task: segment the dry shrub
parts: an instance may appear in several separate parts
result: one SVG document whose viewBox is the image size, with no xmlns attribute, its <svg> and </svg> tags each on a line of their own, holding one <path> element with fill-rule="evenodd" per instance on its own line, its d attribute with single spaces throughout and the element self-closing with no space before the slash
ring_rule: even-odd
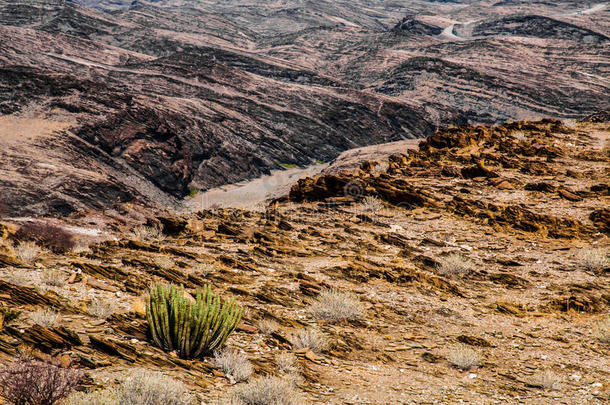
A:
<svg viewBox="0 0 610 405">
<path fill-rule="evenodd" d="M 22 241 L 31 241 L 36 242 L 39 246 L 47 248 L 56 253 L 64 253 L 73 249 L 76 245 L 76 241 L 74 235 L 70 232 L 61 227 L 45 222 L 40 221 L 24 223 L 14 235 L 15 239 Z"/>
<path fill-rule="evenodd" d="M 226 374 L 232 377 L 236 382 L 240 382 L 248 380 L 253 372 L 253 368 L 246 355 L 229 348 L 225 348 L 225 349 L 215 354 L 214 363 Z"/>
<path fill-rule="evenodd" d="M 84 376 L 80 370 L 62 368 L 46 363 L 35 360 L 26 360 L 20 359 L 0 370 L 0 386 L 1 396 L 10 403 L 18 405 L 52 405 L 67 397 L 78 385 Z"/>
<path fill-rule="evenodd" d="M 175 261 L 169 257 L 167 256 L 158 256 L 153 259 L 153 263 L 157 266 L 162 269 L 169 269 L 174 267 L 175 265 Z"/>
<path fill-rule="evenodd" d="M 110 299 L 95 298 L 88 304 L 88 312 L 91 316 L 102 319 L 106 319 L 114 313 L 117 306 L 116 302 Z"/>
<path fill-rule="evenodd" d="M 298 367 L 296 357 L 291 353 L 280 353 L 276 358 L 276 362 L 278 369 L 281 373 L 291 374 L 297 371 Z"/>
<path fill-rule="evenodd" d="M 438 273 L 445 276 L 458 275 L 463 275 L 468 274 L 472 272 L 474 268 L 474 263 L 460 254 L 452 254 L 448 256 L 441 259 L 440 263 L 437 267 Z"/>
<path fill-rule="evenodd" d="M 259 321 L 258 321 L 256 325 L 258 330 L 263 334 L 268 335 L 269 335 L 275 332 L 279 329 L 279 324 L 273 320 L 269 319 L 263 319 Z"/>
<path fill-rule="evenodd" d="M 136 239 L 145 241 L 150 240 L 161 240 L 165 239 L 165 235 L 163 233 L 161 226 L 157 224 L 150 226 L 140 225 L 133 228 L 131 232 L 133 237 Z"/>
<path fill-rule="evenodd" d="M 16 257 L 20 260 L 25 263 L 32 264 L 38 259 L 42 252 L 41 248 L 33 242 L 19 242 L 13 249 Z"/>
<path fill-rule="evenodd" d="M 289 340 L 293 347 L 293 348 L 298 350 L 305 349 L 309 349 L 314 352 L 318 352 L 324 350 L 328 346 L 326 338 L 323 334 L 314 329 L 300 329 L 294 333 L 290 336 Z"/>
<path fill-rule="evenodd" d="M 309 309 L 311 314 L 317 319 L 334 322 L 348 320 L 354 320 L 363 317 L 363 309 L 359 300 L 354 294 L 332 290 L 322 290 Z"/>
<path fill-rule="evenodd" d="M 235 387 L 231 401 L 231 405 L 295 405 L 303 403 L 297 390 L 295 389 L 294 382 L 288 379 L 270 376 L 256 378 L 247 384 Z"/>
<path fill-rule="evenodd" d="M 52 308 L 44 309 L 41 308 L 32 313 L 29 317 L 31 321 L 35 324 L 49 328 L 54 326 L 58 324 L 61 318 L 61 316 L 59 312 Z"/>
<path fill-rule="evenodd" d="M 110 389 L 101 390 L 89 393 L 79 392 L 74 393 L 63 402 L 62 401 L 62 405 L 119 405 L 119 401 L 114 391 Z"/>
<path fill-rule="evenodd" d="M 374 214 L 379 212 L 384 206 L 380 199 L 374 196 L 366 196 L 360 205 L 361 210 L 365 212 L 373 213 Z"/>
<path fill-rule="evenodd" d="M 472 368 L 477 367 L 481 364 L 481 356 L 474 350 L 464 345 L 462 345 L 452 349 L 448 354 L 447 359 L 450 364 L 462 370 L 468 370 Z"/>
<path fill-rule="evenodd" d="M 610 260 L 608 257 L 608 250 L 601 248 L 584 248 L 579 251 L 576 255 L 577 260 L 588 270 L 593 271 L 602 271 L 609 267 L 610 267 Z"/>
<path fill-rule="evenodd" d="M 145 369 L 135 369 L 125 381 L 113 390 L 118 400 L 118 405 L 190 405 L 193 401 L 183 383 L 161 373 Z"/>
<path fill-rule="evenodd" d="M 593 325 L 593 334 L 600 342 L 605 343 L 610 343 L 610 316 L 607 316 Z"/>
<path fill-rule="evenodd" d="M 206 277 L 210 274 L 215 272 L 216 268 L 213 263 L 207 262 L 198 262 L 189 268 L 188 273 L 191 274 L 202 277 Z"/>
<path fill-rule="evenodd" d="M 558 389 L 560 385 L 558 378 L 552 371 L 547 369 L 548 370 L 539 371 L 532 375 L 527 378 L 526 383 L 529 386 L 539 388 L 547 389 L 551 390 Z"/>
<path fill-rule="evenodd" d="M 46 269 L 41 272 L 41 281 L 45 284 L 51 286 L 59 287 L 63 286 L 66 280 L 65 274 L 61 271 L 56 269 Z"/>
</svg>

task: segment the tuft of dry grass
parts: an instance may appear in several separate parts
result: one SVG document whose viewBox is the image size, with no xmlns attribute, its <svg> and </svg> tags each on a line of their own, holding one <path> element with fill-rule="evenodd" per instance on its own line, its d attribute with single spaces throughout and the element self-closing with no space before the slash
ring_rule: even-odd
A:
<svg viewBox="0 0 610 405">
<path fill-rule="evenodd" d="M 576 255 L 577 260 L 579 261 L 581 265 L 585 267 L 587 270 L 600 272 L 609 267 L 610 267 L 610 260 L 608 257 L 608 250 L 601 248 L 584 248 L 579 251 Z"/>
<path fill-rule="evenodd" d="M 348 320 L 355 320 L 363 317 L 364 311 L 361 303 L 357 296 L 351 293 L 336 291 L 338 290 L 322 290 L 308 310 L 316 319 L 334 322 Z"/>
<path fill-rule="evenodd" d="M 474 350 L 464 345 L 460 345 L 450 350 L 447 356 L 447 359 L 450 364 L 462 370 L 468 370 L 480 366 L 481 362 L 481 356 Z"/>
<path fill-rule="evenodd" d="M 438 273 L 445 276 L 458 275 L 463 275 L 468 274 L 472 272 L 474 268 L 474 263 L 465 257 L 460 254 L 452 254 L 446 257 L 441 258 L 440 263 L 437 267 Z"/>
<path fill-rule="evenodd" d="M 18 243 L 13 249 L 16 257 L 25 263 L 30 264 L 34 263 L 39 257 L 43 251 L 36 243 L 27 241 Z"/>
<path fill-rule="evenodd" d="M 269 319 L 263 319 L 259 321 L 258 321 L 256 325 L 258 330 L 263 334 L 268 335 L 269 335 L 275 332 L 279 329 L 279 324 L 273 320 Z"/>
<path fill-rule="evenodd" d="M 515 138 L 518 141 L 523 141 L 526 139 L 526 135 L 525 132 L 521 131 L 513 131 L 511 134 L 511 136 Z"/>
<path fill-rule="evenodd" d="M 134 239 L 146 241 L 151 240 L 161 240 L 165 239 L 165 236 L 160 225 L 147 226 L 145 225 L 140 225 L 133 228 L 131 233 Z"/>
<path fill-rule="evenodd" d="M 173 259 L 167 256 L 158 256 L 153 258 L 153 261 L 155 265 L 162 269 L 169 269 L 174 267 L 176 263 Z"/>
<path fill-rule="evenodd" d="M 96 391 L 89 393 L 77 392 L 67 398 L 63 405 L 119 405 L 119 400 L 117 396 L 113 390 L 109 389 L 105 389 L 103 390 Z"/>
<path fill-rule="evenodd" d="M 216 268 L 213 263 L 207 262 L 197 262 L 192 266 L 188 269 L 189 274 L 193 274 L 201 277 L 205 277 L 215 272 Z"/>
<path fill-rule="evenodd" d="M 360 208 L 362 211 L 374 214 L 378 213 L 384 206 L 382 202 L 378 197 L 372 196 L 365 196 L 360 206 Z"/>
<path fill-rule="evenodd" d="M 276 362 L 279 372 L 287 374 L 291 374 L 297 371 L 298 367 L 296 357 L 291 353 L 287 353 L 283 352 L 276 356 Z"/>
<path fill-rule="evenodd" d="M 295 405 L 303 403 L 300 395 L 294 386 L 294 382 L 288 379 L 270 376 L 256 378 L 247 384 L 235 387 L 231 400 L 231 405 Z"/>
<path fill-rule="evenodd" d="M 232 377 L 237 382 L 247 381 L 252 374 L 253 368 L 247 356 L 230 348 L 225 348 L 225 349 L 215 354 L 214 363 L 226 374 Z"/>
<path fill-rule="evenodd" d="M 594 336 L 601 342 L 610 344 L 610 316 L 605 316 L 603 319 L 595 323 L 592 328 Z"/>
<path fill-rule="evenodd" d="M 88 313 L 95 318 L 106 319 L 114 313 L 117 306 L 116 302 L 110 299 L 95 298 L 88 304 Z"/>
<path fill-rule="evenodd" d="M 305 349 L 309 349 L 314 352 L 318 352 L 324 350 L 328 345 L 326 337 L 321 333 L 314 329 L 299 329 L 290 336 L 289 340 L 293 347 L 293 348 L 298 350 Z"/>
<path fill-rule="evenodd" d="M 59 287 L 63 286 L 66 280 L 65 274 L 61 271 L 56 269 L 46 269 L 41 272 L 41 281 L 45 284 L 50 286 Z"/>
<path fill-rule="evenodd" d="M 118 405 L 190 405 L 193 401 L 186 388 L 183 383 L 161 373 L 145 369 L 136 369 L 116 388 L 113 390 L 118 400 Z"/>
<path fill-rule="evenodd" d="M 37 310 L 29 315 L 29 319 L 35 324 L 49 328 L 54 326 L 58 324 L 61 318 L 61 314 L 53 308 L 43 309 L 42 308 Z"/>
<path fill-rule="evenodd" d="M 546 370 L 539 371 L 532 375 L 527 378 L 525 382 L 528 386 L 537 388 L 541 388 L 550 390 L 554 390 L 559 389 L 560 385 L 557 375 L 550 370 L 546 369 Z"/>
</svg>

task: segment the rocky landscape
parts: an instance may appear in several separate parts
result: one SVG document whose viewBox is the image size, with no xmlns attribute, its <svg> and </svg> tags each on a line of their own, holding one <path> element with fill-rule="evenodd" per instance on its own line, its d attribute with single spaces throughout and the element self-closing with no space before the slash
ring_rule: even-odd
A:
<svg viewBox="0 0 610 405">
<path fill-rule="evenodd" d="M 610 402 L 610 257 L 610 4 L 579 1 L 440 1 L 290 0 L 128 1 L 0 0 L 0 399 L 21 404 L 11 394 L 28 385 L 10 378 L 20 366 L 30 371 L 29 378 L 64 372 L 66 383 L 56 400 L 29 401 L 33 404 L 91 405 L 224 404 L 240 405 L 474 403 L 577 404 Z M 209 350 L 190 358 L 191 344 L 158 339 L 166 330 L 150 293 L 153 283 L 183 285 L 176 306 L 201 302 L 197 290 L 207 284 L 225 300 L 236 299 L 231 316 L 237 326 L 220 351 Z"/>
<path fill-rule="evenodd" d="M 95 222 L 96 212 L 73 215 L 64 224 L 82 243 L 68 253 L 39 252 L 28 257 L 18 242 L 24 222 L 3 221 L 0 294 L 6 321 L 0 334 L 0 355 L 7 360 L 21 353 L 86 370 L 87 382 L 81 389 L 96 390 L 119 383 L 136 368 L 160 370 L 185 384 L 198 401 L 227 404 L 229 396 L 266 375 L 278 376 L 299 394 L 279 403 L 370 404 L 430 403 L 607 403 L 610 399 L 608 357 L 610 292 L 608 255 L 610 227 L 608 172 L 610 123 L 546 121 L 515 122 L 496 127 L 457 127 L 437 132 L 414 149 L 410 144 L 384 158 L 381 151 L 355 169 L 346 169 L 363 151 L 340 158 L 341 170 L 326 169 L 322 174 L 299 180 L 286 195 L 260 209 L 212 209 L 185 215 L 148 216 L 148 228 L 130 228 L 118 221 L 104 229 L 116 238 L 94 244 L 84 231 Z M 243 320 L 226 344 L 244 354 L 254 371 L 250 381 L 210 355 L 201 360 L 184 360 L 158 349 L 148 341 L 143 299 L 150 282 L 159 280 L 184 285 L 189 292 L 207 282 L 226 297 L 233 296 L 247 308 Z M 54 308 L 54 316 L 40 314 Z"/>
<path fill-rule="evenodd" d="M 2 199 L 12 215 L 70 214 L 83 209 L 97 209 L 127 202 L 163 208 L 194 192 L 253 178 L 290 165 L 307 166 L 319 161 L 329 162 L 346 149 L 427 136 L 449 124 L 500 123 L 506 120 L 545 117 L 577 118 L 609 108 L 610 7 L 578 1 L 544 2 L 499 2 L 479 1 L 439 2 L 293 1 L 266 2 L 254 1 L 107 1 L 21 0 L 0 2 L 0 138 Z"/>
</svg>

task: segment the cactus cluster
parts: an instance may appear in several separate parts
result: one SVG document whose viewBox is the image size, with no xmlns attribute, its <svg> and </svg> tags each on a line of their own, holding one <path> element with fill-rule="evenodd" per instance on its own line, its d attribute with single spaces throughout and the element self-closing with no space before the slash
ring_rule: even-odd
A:
<svg viewBox="0 0 610 405">
<path fill-rule="evenodd" d="M 196 358 L 212 352 L 217 348 L 223 345 L 240 321 L 243 313 L 243 308 L 233 300 L 227 301 L 223 300 L 218 296 L 213 294 L 209 285 L 205 285 L 202 289 L 197 291 L 194 303 L 191 297 L 185 295 L 184 288 L 171 285 L 158 284 L 151 288 L 149 297 L 147 301 L 147 316 L 150 337 L 155 345 L 166 351 L 175 351 L 181 358 L 188 359 Z"/>
</svg>

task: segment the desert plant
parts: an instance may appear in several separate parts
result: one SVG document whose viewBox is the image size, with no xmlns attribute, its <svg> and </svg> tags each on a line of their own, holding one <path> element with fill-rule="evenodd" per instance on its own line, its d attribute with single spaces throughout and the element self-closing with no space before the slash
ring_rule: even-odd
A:
<svg viewBox="0 0 610 405">
<path fill-rule="evenodd" d="M 213 263 L 207 262 L 197 262 L 188 269 L 188 273 L 202 277 L 204 277 L 214 272 L 215 272 L 216 269 Z"/>
<path fill-rule="evenodd" d="M 113 389 L 114 394 L 118 399 L 117 405 L 190 405 L 193 401 L 183 383 L 163 374 L 160 372 L 151 372 L 151 370 L 141 369 L 135 369 L 117 388 Z"/>
<path fill-rule="evenodd" d="M 214 363 L 226 374 L 231 376 L 236 382 L 240 382 L 248 380 L 252 374 L 253 368 L 246 355 L 229 348 L 225 348 L 225 349 L 215 354 Z"/>
<path fill-rule="evenodd" d="M 66 280 L 64 273 L 59 270 L 53 269 L 46 269 L 41 272 L 41 280 L 44 284 L 57 287 L 63 286 Z"/>
<path fill-rule="evenodd" d="M 438 273 L 445 276 L 458 275 L 462 275 L 467 274 L 472 272 L 474 268 L 474 264 L 470 260 L 459 254 L 452 254 L 448 256 L 441 259 L 440 263 L 437 267 Z"/>
<path fill-rule="evenodd" d="M 577 260 L 588 270 L 593 271 L 602 271 L 609 267 L 610 267 L 610 260 L 608 257 L 608 250 L 601 248 L 584 248 L 579 251 L 576 255 Z"/>
<path fill-rule="evenodd" d="M 462 345 L 452 349 L 448 354 L 447 359 L 450 364 L 462 370 L 468 370 L 475 367 L 479 366 L 481 362 L 481 356 L 474 350 L 464 345 Z"/>
<path fill-rule="evenodd" d="M 560 384 L 559 385 L 558 377 L 550 370 L 546 369 L 546 370 L 539 371 L 532 375 L 527 378 L 526 383 L 529 386 L 537 388 L 550 389 L 548 390 L 558 389 Z"/>
<path fill-rule="evenodd" d="M 84 392 L 76 392 L 69 396 L 66 400 L 62 402 L 62 405 L 119 405 L 119 400 L 115 393 L 113 389 L 106 389 L 88 393 Z"/>
<path fill-rule="evenodd" d="M 26 242 L 19 242 L 13 249 L 17 258 L 21 260 L 22 262 L 30 264 L 35 262 L 38 258 L 42 252 L 41 248 L 33 242 Z"/>
<path fill-rule="evenodd" d="M 94 298 L 88 305 L 88 313 L 92 316 L 97 318 L 106 319 L 114 313 L 116 306 L 116 302 L 109 299 Z"/>
<path fill-rule="evenodd" d="M 280 353 L 276 358 L 276 362 L 278 369 L 281 373 L 289 373 L 287 374 L 293 373 L 298 370 L 296 358 L 292 353 Z"/>
<path fill-rule="evenodd" d="M 166 351 L 176 351 L 180 357 L 188 359 L 210 353 L 222 345 L 234 330 L 241 319 L 244 309 L 232 299 L 229 301 L 223 300 L 217 295 L 213 294 L 209 285 L 205 285 L 203 289 L 197 291 L 194 303 L 186 296 L 183 287 L 169 286 L 158 284 L 150 290 L 150 296 L 147 301 L 147 315 L 150 337 L 155 344 Z"/>
<path fill-rule="evenodd" d="M 269 335 L 275 332 L 279 329 L 279 324 L 273 320 L 269 319 L 263 319 L 259 321 L 258 321 L 256 325 L 258 329 L 262 334 Z"/>
<path fill-rule="evenodd" d="M 319 293 L 309 310 L 311 314 L 316 318 L 322 320 L 334 322 L 339 321 L 360 319 L 363 315 L 363 310 L 362 305 L 359 300 L 354 294 L 335 290 L 324 290 Z"/>
<path fill-rule="evenodd" d="M 56 325 L 59 321 L 61 317 L 60 313 L 54 309 L 49 308 L 47 309 L 39 309 L 32 313 L 29 317 L 32 322 L 41 326 L 48 327 L 52 327 Z"/>
<path fill-rule="evenodd" d="M 610 316 L 606 316 L 601 320 L 597 322 L 593 326 L 593 332 L 596 338 L 603 343 L 610 343 Z"/>
<path fill-rule="evenodd" d="M 76 369 L 62 368 L 46 363 L 29 359 L 20 359 L 0 370 L 0 388 L 1 396 L 11 404 L 20 405 L 52 405 L 67 397 L 73 391 L 83 378 L 83 373 Z"/>
<path fill-rule="evenodd" d="M 234 405 L 295 405 L 303 403 L 294 385 L 294 382 L 288 379 L 270 376 L 256 378 L 247 384 L 236 387 L 234 391 L 231 403 Z"/>
<path fill-rule="evenodd" d="M 160 225 L 144 226 L 146 225 L 140 225 L 133 228 L 131 232 L 134 238 L 140 240 L 164 240 L 165 236 Z"/>
<path fill-rule="evenodd" d="M 374 196 L 365 196 L 360 206 L 362 210 L 366 212 L 373 213 L 373 214 L 378 212 L 383 208 L 383 204 L 380 199 Z"/>
<path fill-rule="evenodd" d="M 35 242 L 40 246 L 47 248 L 56 253 L 64 253 L 69 251 L 76 246 L 76 241 L 74 235 L 70 232 L 61 227 L 45 222 L 40 221 L 24 223 L 14 235 L 15 239 L 22 241 L 31 241 Z"/>
<path fill-rule="evenodd" d="M 169 257 L 165 256 L 158 256 L 153 259 L 154 264 L 160 268 L 163 269 L 169 269 L 175 266 L 175 261 Z"/>
<path fill-rule="evenodd" d="M 298 350 L 305 349 L 309 349 L 314 352 L 317 352 L 323 350 L 327 347 L 327 341 L 324 335 L 314 329 L 300 329 L 294 333 L 290 336 L 289 340 L 293 347 L 293 348 Z"/>
</svg>

